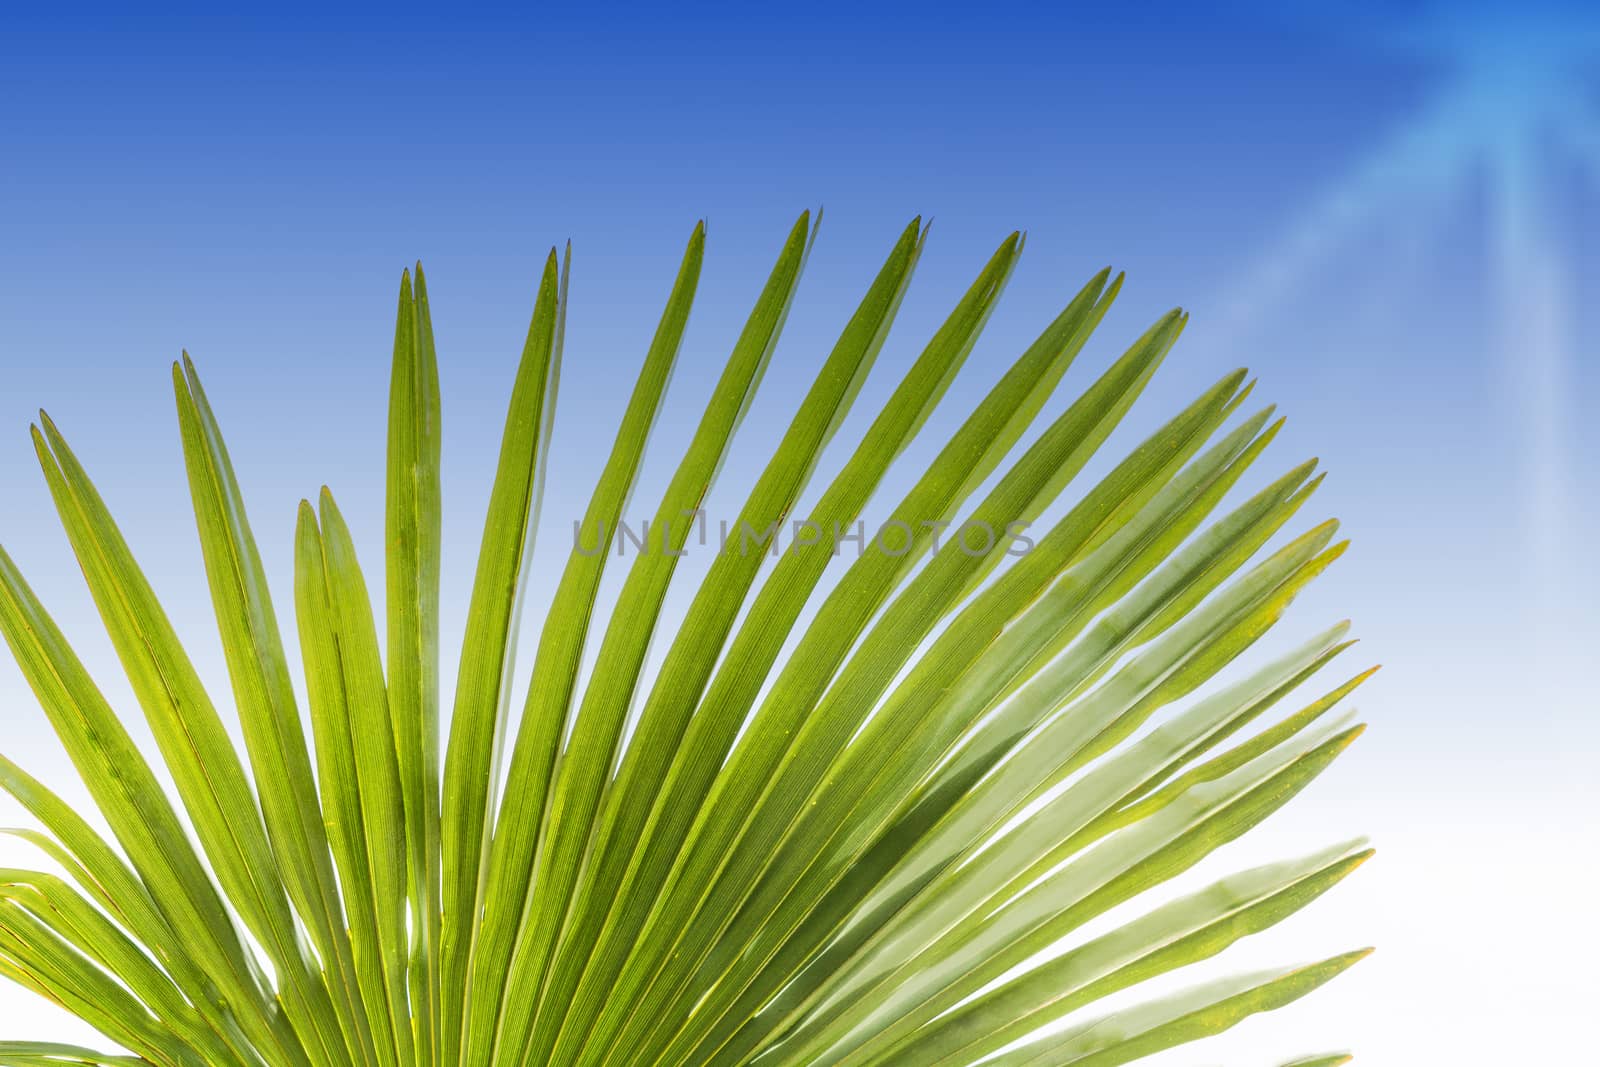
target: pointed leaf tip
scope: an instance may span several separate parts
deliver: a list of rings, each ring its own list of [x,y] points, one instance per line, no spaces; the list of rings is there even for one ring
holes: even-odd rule
[[[1345,750],[1366,732],[1368,724],[1364,723],[1357,723],[1339,734],[1326,743],[1337,751]]]
[[[1310,479],[1316,467],[1316,461],[1312,459],[1301,462],[1290,471],[1293,476],[1300,478]],[[1303,495],[1315,486],[1315,479],[1300,486],[1296,495]],[[1275,434],[1280,424],[1276,424],[1268,431]]]

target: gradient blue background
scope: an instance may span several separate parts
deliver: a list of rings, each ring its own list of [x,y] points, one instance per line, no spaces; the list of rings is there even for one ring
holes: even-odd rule
[[[1169,1061],[1274,1064],[1296,1052],[1351,1047],[1372,1064],[1582,1062],[1597,996],[1595,713],[1595,328],[1589,308],[1600,241],[1600,18],[1554,5],[1228,5],[1218,8],[823,4],[758,13],[745,4],[678,13],[630,6],[443,18],[395,7],[362,16],[58,15],[0,8],[0,442],[0,536],[124,707],[132,708],[49,506],[23,431],[41,405],[55,416],[96,477],[206,672],[225,691],[187,506],[166,369],[183,347],[194,354],[227,431],[284,608],[293,504],[325,481],[335,487],[373,566],[381,549],[382,420],[395,287],[404,264],[426,263],[441,354],[446,424],[447,651],[454,645],[509,383],[545,250],[574,241],[572,308],[535,606],[549,593],[571,519],[585,500],[692,222],[710,219],[701,295],[635,510],[646,514],[794,214],[820,204],[827,213],[789,329],[712,503],[740,501],[851,304],[913,213],[936,218],[912,295],[841,440],[852,440],[992,247],[1014,227],[1028,230],[1028,249],[1000,310],[929,430],[949,429],[1082,280],[1106,263],[1130,273],[1124,295],[1067,383],[1079,388],[1152,318],[1175,303],[1194,312],[1190,329],[1119,440],[1123,447],[1233,365],[1248,365],[1290,421],[1261,476],[1315,453],[1332,473],[1306,517],[1340,516],[1355,548],[1284,621],[1285,641],[1352,614],[1364,659],[1388,664],[1358,701],[1373,729],[1342,764],[1224,865],[1370,832],[1380,859],[1321,905],[1230,957],[1240,967],[1378,944],[1379,955],[1316,997]],[[0,744],[52,783],[72,774],[10,660],[0,664]],[[87,1037],[65,1016],[8,987],[0,992],[4,1036]]]

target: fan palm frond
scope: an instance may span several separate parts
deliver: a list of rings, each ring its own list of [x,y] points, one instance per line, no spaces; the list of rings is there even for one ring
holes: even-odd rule
[[[1229,372],[1088,485],[1080,482],[1184,330],[1183,312],[1164,315],[1013,455],[1122,287],[1108,270],[1093,277],[971,410],[872,537],[856,525],[971,353],[1020,256],[1020,234],[1002,242],[826,485],[815,474],[887,336],[926,240],[920,219],[906,227],[838,337],[681,618],[666,612],[667,588],[778,341],[816,231],[809,213],[790,232],[606,615],[599,594],[685,332],[704,256],[704,228],[696,227],[537,639],[520,715],[512,707],[519,621],[550,449],[568,296],[567,258],[547,257],[507,413],[448,716],[441,707],[441,397],[422,268],[401,280],[389,401],[386,549],[382,572],[367,572],[331,492],[301,506],[295,531],[294,615],[306,708],[218,420],[187,355],[172,371],[189,487],[231,687],[231,703],[210,693],[81,462],[48,416],[32,432],[49,491],[174,788],[172,796],[14,563],[0,550],[0,629],[110,830],[109,839],[23,769],[0,757],[0,782],[41,827],[17,831],[63,873],[0,870],[0,972],[71,1011],[133,1056],[21,1041],[0,1042],[0,1063],[263,1067],[517,1065],[1113,1065],[1211,1034],[1296,999],[1352,965],[1362,953],[1218,981],[1107,1010],[1102,1000],[1206,960],[1299,911],[1370,855],[1358,841],[1184,891],[1172,881],[1276,811],[1326,769],[1361,731],[1339,708],[1370,670],[1325,687],[1312,681],[1352,643],[1342,623],[1261,664],[1217,677],[1274,626],[1292,599],[1344,551],[1333,522],[1314,524],[1267,552],[1320,484],[1314,461],[1294,465],[1224,508],[1279,431],[1271,407],[1246,414],[1247,373]],[[803,493],[817,502],[777,551]],[[382,582],[387,617],[374,617],[370,583]]]

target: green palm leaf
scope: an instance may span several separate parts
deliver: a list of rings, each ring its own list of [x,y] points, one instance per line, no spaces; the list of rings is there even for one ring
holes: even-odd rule
[[[1343,622],[1262,663],[1231,670],[1344,549],[1331,522],[1311,525],[1263,555],[1321,484],[1313,461],[1286,466],[1225,507],[1278,435],[1271,408],[1239,414],[1254,384],[1233,370],[1087,483],[1077,485],[1174,347],[1187,316],[1165,314],[1013,456],[1122,288],[1108,270],[1088,281],[968,413],[872,537],[851,534],[976,346],[1023,251],[1013,233],[980,270],[826,485],[814,476],[890,332],[928,233],[919,219],[905,228],[838,336],[680,620],[665,613],[668,587],[782,334],[820,220],[795,222],[636,549],[609,617],[595,606],[685,336],[706,247],[696,226],[539,636],[520,718],[511,715],[518,624],[549,457],[564,339],[570,255],[547,258],[509,404],[448,718],[441,712],[441,404],[428,293],[421,266],[401,280],[390,381],[383,620],[347,526],[327,489],[297,516],[293,607],[309,706],[304,721],[256,540],[216,415],[187,356],[172,370],[188,483],[231,688],[231,708],[211,695],[65,434],[43,416],[35,448],[66,533],[176,790],[172,797],[8,555],[0,550],[0,630],[110,829],[109,838],[6,758],[0,783],[39,824],[13,831],[65,874],[0,869],[0,973],[75,1013],[132,1056],[16,1040],[0,1042],[0,1065],[141,1064],[248,1067],[523,1065],[1118,1064],[1212,1034],[1298,998],[1352,965],[1363,953],[1231,979],[1105,1012],[1101,1000],[1205,962],[1308,906],[1371,854],[1349,843],[1174,894],[1171,882],[1290,802],[1361,734],[1342,704],[1371,670],[1296,699],[1351,643]]]

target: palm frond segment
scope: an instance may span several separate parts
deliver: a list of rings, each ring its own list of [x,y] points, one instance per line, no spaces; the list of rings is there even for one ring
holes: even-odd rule
[[[615,551],[685,339],[707,249],[703,224],[694,228],[532,653],[531,684],[517,693],[518,633],[551,449],[566,330],[571,255],[550,251],[515,371],[450,702],[441,694],[442,407],[428,287],[420,266],[401,277],[389,388],[384,557],[366,565],[329,489],[298,510],[292,609],[300,662],[292,666],[232,457],[189,356],[172,368],[185,471],[227,673],[227,694],[211,693],[66,434],[45,415],[32,436],[48,488],[173,792],[10,558],[0,549],[0,630],[109,829],[109,836],[3,756],[0,782],[37,824],[10,831],[58,872],[0,868],[0,973],[84,1019],[124,1053],[3,1040],[0,1065],[155,1064],[164,1067],[634,1067],[638,1065],[1113,1065],[1206,1037],[1297,1000],[1358,962],[1364,951],[1220,980],[1208,962],[1311,905],[1371,857],[1359,840],[1198,883],[1196,868],[1306,790],[1363,732],[1345,703],[1371,669],[1318,680],[1353,645],[1346,622],[1261,654],[1297,595],[1345,552],[1334,522],[1299,518],[1323,479],[1311,460],[1259,473],[1282,424],[1243,370],[1230,371],[1136,442],[1118,432],[1187,324],[1180,309],[1162,316],[1046,419],[1047,402],[1084,354],[1124,285],[1108,269],[1089,279],[976,401],[951,396],[1023,255],[1020,233],[1000,242],[823,484],[817,473],[886,343],[928,237],[920,218],[902,229],[824,358],[680,617],[668,611],[668,588],[783,335],[821,218],[796,220],[626,565]],[[923,470],[905,470],[908,450],[949,403],[966,408]],[[890,485],[906,486],[874,537],[857,524]],[[1168,974],[1191,979],[1185,993],[1136,996]],[[614,608],[599,610],[607,569],[625,566]]]

